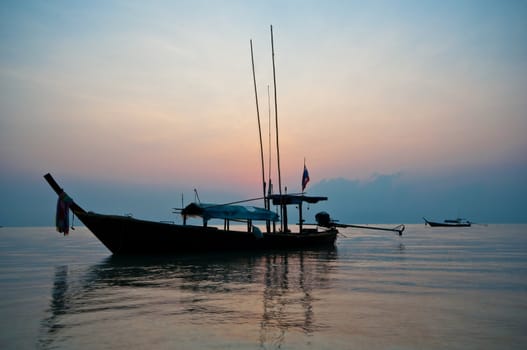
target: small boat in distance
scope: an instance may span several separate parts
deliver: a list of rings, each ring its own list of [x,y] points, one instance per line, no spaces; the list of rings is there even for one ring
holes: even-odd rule
[[[428,225],[432,227],[469,227],[473,224],[471,222],[465,219],[461,218],[451,219],[447,219],[442,222],[438,222],[430,221],[425,218],[423,218],[425,222],[425,226]]]

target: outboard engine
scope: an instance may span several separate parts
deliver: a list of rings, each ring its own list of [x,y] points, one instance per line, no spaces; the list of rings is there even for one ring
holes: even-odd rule
[[[315,219],[318,225],[322,227],[331,227],[332,225],[332,221],[330,217],[329,213],[325,212],[320,212],[315,215]]]

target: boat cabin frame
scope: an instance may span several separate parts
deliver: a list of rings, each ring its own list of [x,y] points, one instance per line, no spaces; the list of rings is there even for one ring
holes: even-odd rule
[[[327,197],[319,196],[309,196],[302,194],[274,194],[265,198],[266,204],[269,208],[271,203],[275,206],[278,206],[281,217],[272,210],[258,207],[224,204],[200,203],[191,203],[181,210],[181,214],[183,217],[183,225],[187,225],[187,219],[190,217],[201,217],[203,220],[203,226],[207,227],[209,219],[222,219],[224,223],[224,230],[230,230],[230,222],[242,222],[247,223],[247,232],[253,231],[253,221],[261,221],[266,222],[267,233],[275,233],[279,232],[288,233],[292,233],[288,225],[288,212],[287,207],[291,205],[297,206],[299,214],[299,233],[318,232],[318,229],[308,229],[304,228],[303,210],[303,203],[314,204],[328,199]],[[279,220],[282,224],[277,231],[276,224]]]

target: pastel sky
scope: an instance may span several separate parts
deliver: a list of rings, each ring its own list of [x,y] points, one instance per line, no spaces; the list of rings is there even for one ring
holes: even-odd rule
[[[518,213],[506,220],[527,221],[526,202],[517,196],[527,192],[527,1],[198,1],[2,1],[0,12],[0,187],[5,195],[0,200],[0,225],[32,223],[24,205],[34,205],[30,213],[47,213],[28,192],[55,199],[41,177],[49,171],[71,192],[82,187],[87,195],[100,188],[108,196],[118,188],[140,188],[144,196],[170,192],[176,207],[183,192],[190,201],[194,188],[219,200],[259,196],[261,189],[260,159],[249,41],[253,41],[265,147],[267,152],[268,119],[267,86],[273,84],[269,24],[274,27],[282,180],[292,193],[299,190],[304,157],[311,174],[311,188],[339,179],[374,184],[381,174],[393,176],[407,188],[453,194],[472,183],[498,193],[511,191],[502,198],[504,211]],[[455,196],[442,207],[431,207],[435,214],[456,215],[455,211],[469,212]],[[89,209],[112,208],[111,201],[88,198]],[[418,220],[423,214],[409,204]],[[116,200],[116,211],[128,209]],[[491,211],[489,205],[474,215]]]

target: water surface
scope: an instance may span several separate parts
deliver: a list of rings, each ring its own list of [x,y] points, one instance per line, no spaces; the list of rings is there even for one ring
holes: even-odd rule
[[[527,342],[527,225],[495,225],[466,228],[430,228],[423,225],[408,225],[403,238],[391,233],[362,230],[349,230],[339,237],[335,249],[312,251],[277,251],[261,253],[128,257],[115,257],[85,228],[79,227],[65,238],[50,228],[0,228],[0,348],[85,349],[173,348],[182,349],[279,349],[524,349]]]

